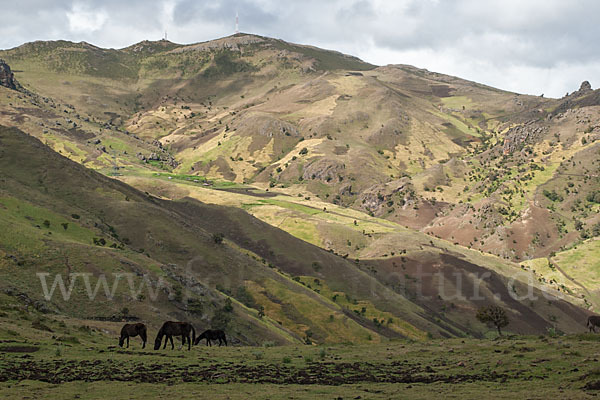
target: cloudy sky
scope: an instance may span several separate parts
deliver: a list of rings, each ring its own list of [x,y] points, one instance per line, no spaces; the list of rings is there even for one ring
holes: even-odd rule
[[[267,0],[26,0],[0,0],[2,15],[0,27],[0,48],[11,48],[30,41],[63,39],[88,42],[103,47],[121,48],[145,39],[158,40],[167,32],[169,40],[179,43],[194,43],[233,34],[235,14],[239,13],[241,31],[342,51],[378,65],[402,63],[458,76],[515,92],[559,97],[578,88],[582,80],[589,80],[594,88],[600,86],[600,1],[590,0],[303,0],[293,1]]]

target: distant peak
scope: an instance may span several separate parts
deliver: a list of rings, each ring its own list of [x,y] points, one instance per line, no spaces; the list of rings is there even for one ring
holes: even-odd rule
[[[139,52],[150,52],[170,50],[180,45],[163,38],[155,41],[147,40],[142,41],[124,48],[122,50],[126,51]]]
[[[175,50],[173,52],[192,51],[202,51],[220,49],[239,50],[240,46],[258,43],[265,42],[269,39],[256,35],[244,33],[237,33],[232,35],[221,38],[185,46]]]

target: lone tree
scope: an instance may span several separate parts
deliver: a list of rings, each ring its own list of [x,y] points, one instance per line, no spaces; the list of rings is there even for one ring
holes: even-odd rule
[[[509,324],[509,320],[507,315],[505,309],[499,306],[492,305],[487,307],[480,308],[477,313],[476,317],[480,322],[485,323],[491,323],[496,326],[498,331],[499,335],[502,335],[501,328],[505,327]]]

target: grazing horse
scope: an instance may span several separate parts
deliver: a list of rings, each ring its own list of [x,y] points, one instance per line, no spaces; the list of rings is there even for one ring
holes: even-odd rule
[[[129,338],[134,337],[139,335],[143,342],[142,348],[145,348],[146,343],[147,339],[147,330],[146,326],[142,323],[136,323],[134,324],[125,324],[122,328],[120,335],[119,344],[120,347],[124,347],[123,346],[125,339],[127,340],[127,348],[129,348]]]
[[[587,326],[589,327],[590,332],[594,332],[595,334],[595,326],[600,327],[600,316],[592,315],[588,318],[587,322]]]
[[[226,337],[224,331],[220,330],[209,330],[211,329],[204,331],[202,334],[197,337],[194,343],[196,346],[202,339],[206,339],[208,347],[209,346],[211,346],[211,340],[217,340],[219,341],[219,345],[220,347],[224,341],[225,345],[226,346],[227,346],[227,342]]]
[[[196,338],[195,329],[190,323],[184,322],[179,322],[167,321],[162,326],[159,331],[155,340],[154,350],[159,350],[163,336],[165,337],[163,349],[165,349],[169,339],[173,350],[174,349],[173,336],[182,336],[182,346],[184,346],[187,339],[188,345],[188,350],[191,350],[191,346]],[[193,334],[190,340],[190,332]]]

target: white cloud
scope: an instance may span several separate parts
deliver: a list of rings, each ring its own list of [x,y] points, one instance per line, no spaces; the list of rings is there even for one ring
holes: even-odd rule
[[[71,10],[66,13],[69,25],[69,30],[74,33],[92,33],[100,30],[108,19],[108,13],[100,8],[95,10],[87,7],[81,4],[77,3],[72,6]]]

